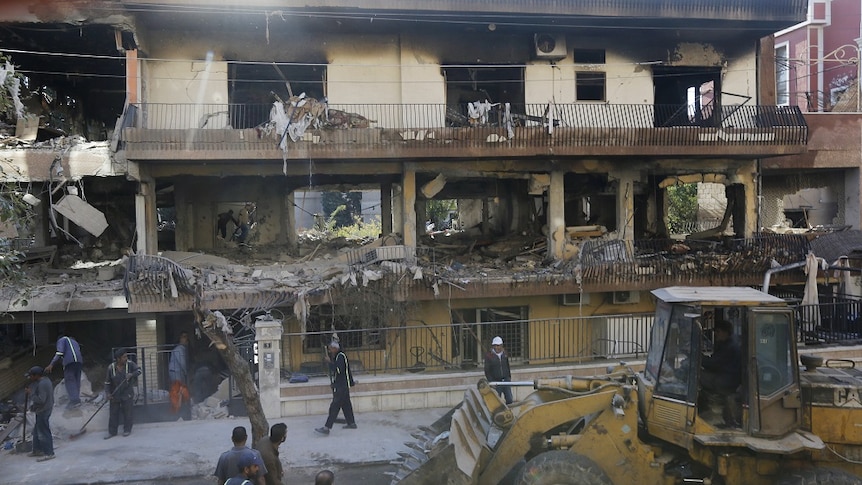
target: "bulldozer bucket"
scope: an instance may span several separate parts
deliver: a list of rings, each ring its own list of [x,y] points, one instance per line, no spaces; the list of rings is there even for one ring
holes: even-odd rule
[[[504,415],[512,416],[497,394],[488,388],[487,382],[482,382],[479,386],[467,389],[463,402],[430,426],[413,435],[418,441],[406,444],[411,451],[401,453],[401,459],[393,463],[400,467],[393,477],[392,483],[403,485],[438,483],[449,485],[464,485],[476,482],[481,467],[489,458],[491,453],[486,439],[493,425],[494,409]]]

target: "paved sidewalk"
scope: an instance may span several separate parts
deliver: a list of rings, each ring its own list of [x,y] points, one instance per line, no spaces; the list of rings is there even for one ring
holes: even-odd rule
[[[11,485],[22,484],[65,485],[87,483],[141,482],[174,478],[207,477],[213,472],[219,455],[231,447],[230,436],[234,426],[244,425],[250,431],[248,418],[236,418],[135,424],[131,436],[104,440],[105,428],[95,421],[87,426],[87,432],[73,441],[69,439],[71,432],[77,431],[89,415],[71,416],[67,413],[59,413],[56,428],[52,416],[52,428],[55,438],[56,458],[45,462],[8,450],[0,450],[0,482]],[[288,427],[287,441],[280,446],[282,461],[286,469],[293,467],[326,468],[331,465],[358,463],[386,463],[397,458],[397,452],[406,450],[404,443],[414,439],[409,435],[420,425],[429,425],[446,412],[448,408],[427,409],[357,414],[358,429],[347,430],[337,423],[329,436],[320,436],[313,431],[325,422],[325,415],[269,419],[269,425],[283,421]]]

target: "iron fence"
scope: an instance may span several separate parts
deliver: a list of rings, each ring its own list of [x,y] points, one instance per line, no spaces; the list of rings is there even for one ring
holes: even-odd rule
[[[862,340],[862,300],[847,300],[838,302],[822,303],[815,305],[800,305],[796,307],[798,334],[798,340],[807,344],[828,343],[857,343]]]
[[[293,139],[318,145],[419,143],[450,146],[454,142],[508,143],[513,146],[543,146],[561,144],[584,146],[617,146],[805,145],[807,141],[807,125],[798,107],[733,105],[710,108],[708,113],[691,113],[686,105],[578,103],[574,104],[493,104],[478,116],[465,105],[451,106],[443,104],[329,104],[325,112],[308,114],[309,136]],[[234,130],[257,129],[257,137],[247,136],[223,140],[206,138],[209,142],[226,141],[250,144],[276,144],[287,134],[272,132],[273,104],[193,104],[144,103],[136,106],[136,118],[130,127],[152,130]],[[307,115],[286,108],[287,114],[295,125]],[[162,142],[190,143],[188,139],[162,140]],[[131,138],[127,142],[154,141]]]
[[[618,315],[451,324],[407,326],[337,331],[337,336],[349,357],[355,372],[380,373],[395,371],[448,370],[482,368],[484,355],[490,348],[490,341],[495,336],[501,336],[513,365],[574,363],[597,359],[643,358],[649,345],[649,334],[653,319],[653,314]],[[324,347],[333,337],[333,332],[284,333],[284,346],[289,349],[302,349],[301,363],[297,369],[287,365],[288,371],[320,376],[326,373],[323,357]]]

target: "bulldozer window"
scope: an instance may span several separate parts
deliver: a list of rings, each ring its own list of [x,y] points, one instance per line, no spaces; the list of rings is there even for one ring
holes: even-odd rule
[[[757,379],[758,391],[760,395],[770,395],[794,382],[794,360],[792,354],[792,330],[786,313],[755,313],[755,349],[757,361]]]
[[[670,319],[659,373],[656,386],[656,394],[681,399],[691,402],[694,400],[694,379],[692,379],[692,372],[697,370],[698,356],[692,355],[693,342],[700,342],[700,336],[699,325],[695,323],[694,318],[696,314],[680,311],[684,307],[675,307]]]

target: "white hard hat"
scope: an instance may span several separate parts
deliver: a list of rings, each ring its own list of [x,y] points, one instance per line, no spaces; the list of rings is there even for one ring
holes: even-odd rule
[[[492,345],[503,345],[503,341],[501,337],[497,336],[495,337],[494,337],[492,341]]]

